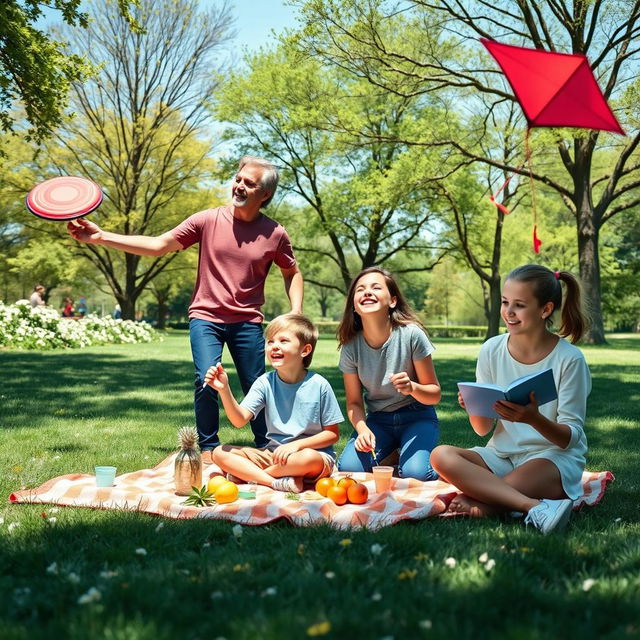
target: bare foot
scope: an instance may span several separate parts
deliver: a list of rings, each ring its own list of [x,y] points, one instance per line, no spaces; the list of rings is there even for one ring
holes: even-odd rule
[[[447,510],[448,512],[460,515],[466,515],[475,518],[485,517],[489,515],[493,515],[494,511],[486,504],[475,500],[464,494],[458,494],[451,502]]]
[[[212,453],[214,452],[211,450],[206,450],[201,452],[202,462],[205,464],[212,464],[213,462]]]

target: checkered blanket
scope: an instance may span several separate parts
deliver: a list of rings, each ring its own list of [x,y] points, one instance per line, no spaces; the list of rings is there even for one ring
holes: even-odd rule
[[[372,474],[360,473],[349,474],[357,480],[365,483],[369,490],[369,499],[365,504],[337,506],[330,500],[312,492],[300,494],[296,500],[292,495],[258,486],[256,499],[238,499],[232,503],[202,508],[184,505],[185,498],[174,494],[174,454],[155,467],[117,476],[113,488],[96,488],[94,475],[85,474],[70,474],[51,479],[38,488],[16,491],[8,497],[12,503],[38,503],[82,507],[139,511],[179,519],[202,518],[224,519],[247,525],[261,525],[283,518],[298,526],[307,526],[326,523],[338,528],[363,528],[376,529],[407,519],[417,520],[442,514],[457,491],[455,487],[442,481],[422,482],[412,479],[392,479],[392,491],[376,494]],[[602,497],[608,483],[614,479],[612,472],[585,472],[583,476],[583,494],[575,504],[576,509],[584,505],[594,506]],[[207,465],[203,474],[205,480],[219,469],[214,465]]]

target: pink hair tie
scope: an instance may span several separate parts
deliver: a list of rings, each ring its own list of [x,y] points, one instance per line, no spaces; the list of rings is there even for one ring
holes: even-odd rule
[[[560,278],[560,273],[559,271],[555,271],[554,274],[555,277],[558,281]]]

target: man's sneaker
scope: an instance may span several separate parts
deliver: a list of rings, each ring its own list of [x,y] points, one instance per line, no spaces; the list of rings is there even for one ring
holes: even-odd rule
[[[301,489],[295,478],[290,476],[285,477],[275,478],[272,483],[272,488],[278,491],[294,493],[300,493]]]
[[[542,499],[540,504],[530,509],[524,520],[526,525],[531,524],[536,528],[544,535],[546,535],[555,529],[561,530],[567,523],[569,519],[573,505],[573,502],[569,499],[556,500],[546,499]]]

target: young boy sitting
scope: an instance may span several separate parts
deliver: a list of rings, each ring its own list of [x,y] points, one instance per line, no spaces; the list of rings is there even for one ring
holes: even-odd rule
[[[308,370],[319,334],[312,322],[302,315],[286,314],[273,319],[266,328],[266,353],[273,370],[259,377],[253,384],[243,401],[239,404],[232,395],[225,370],[220,363],[209,369],[204,381],[218,391],[230,422],[239,429],[264,408],[269,444],[265,449],[228,445],[218,446],[213,453],[213,460],[223,471],[244,481],[253,481],[280,491],[302,492],[304,481],[314,481],[332,473],[335,457],[332,445],[339,439],[339,425],[344,419],[333,391],[328,381],[318,374]]]

